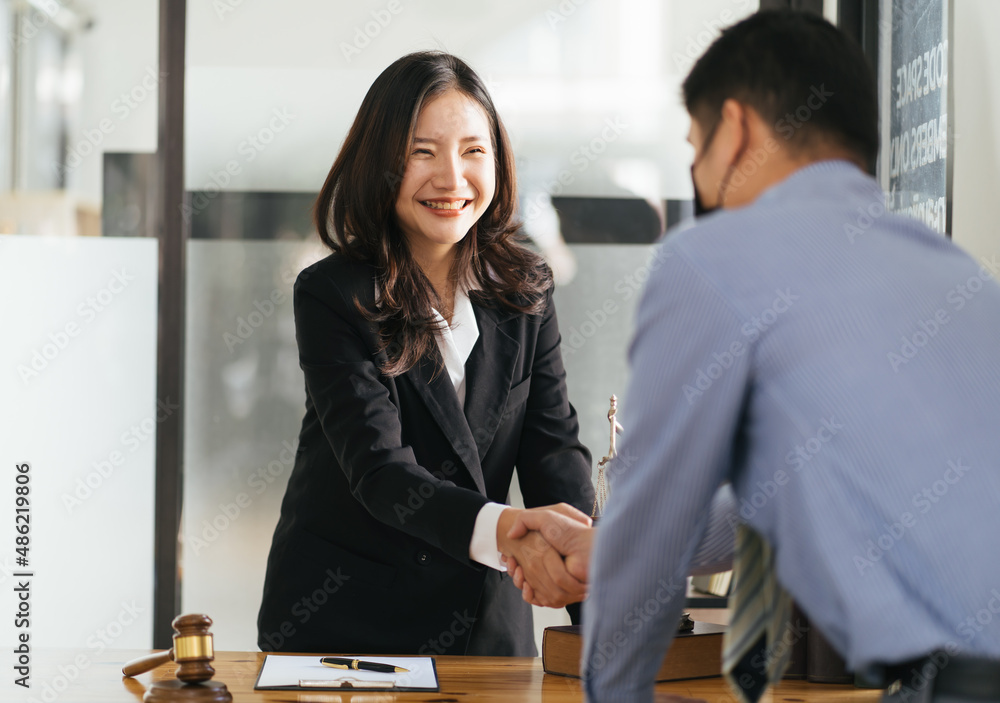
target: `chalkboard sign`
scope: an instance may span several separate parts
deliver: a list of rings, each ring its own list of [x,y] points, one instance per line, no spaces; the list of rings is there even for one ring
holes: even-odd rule
[[[948,236],[951,232],[952,135],[949,44],[951,0],[880,0],[879,87],[881,144],[878,168],[879,178],[887,196],[887,210],[919,218],[932,229]]]

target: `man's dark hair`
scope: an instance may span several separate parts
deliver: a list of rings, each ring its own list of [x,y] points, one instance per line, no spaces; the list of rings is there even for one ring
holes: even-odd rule
[[[869,165],[874,164],[878,149],[877,93],[873,70],[857,43],[819,16],[786,10],[759,12],[725,30],[696,63],[683,83],[683,97],[688,111],[705,131],[714,127],[720,119],[723,102],[730,97],[753,107],[778,135],[798,146],[806,146],[818,139],[831,139],[860,157]]]

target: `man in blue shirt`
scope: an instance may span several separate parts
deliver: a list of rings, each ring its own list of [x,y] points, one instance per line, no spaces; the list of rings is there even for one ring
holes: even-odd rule
[[[1000,260],[975,260],[918,221],[886,213],[883,192],[866,171],[877,154],[876,89],[861,50],[831,25],[807,14],[760,12],[724,32],[693,68],[683,87],[695,156],[692,173],[700,206],[716,212],[666,237],[640,304],[630,351],[631,381],[622,409],[622,458],[612,466],[609,509],[595,532],[584,612],[584,668],[589,701],[652,701],[654,676],[670,643],[685,599],[684,583],[704,535],[721,521],[746,523],[772,547],[777,579],[855,671],[876,674],[902,666],[905,700],[981,700],[953,687],[969,680],[982,682],[985,700],[1000,700],[993,660],[1000,659],[1000,380]],[[584,563],[589,536],[567,527],[577,546],[560,546],[558,531],[547,534],[572,569]],[[728,481],[734,497],[728,502],[712,499]]]

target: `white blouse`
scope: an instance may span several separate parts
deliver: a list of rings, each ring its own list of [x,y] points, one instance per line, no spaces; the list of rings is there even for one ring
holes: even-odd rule
[[[458,286],[456,290],[451,325],[447,323],[437,310],[431,309],[441,326],[435,337],[448,374],[455,388],[460,405],[463,410],[466,397],[466,373],[465,364],[480,335],[475,313],[466,287]],[[502,571],[507,569],[500,561],[496,533],[500,515],[508,506],[491,502],[481,508],[476,520],[469,550],[470,558],[486,566]]]
[[[468,290],[458,286],[455,292],[454,308],[451,325],[447,323],[437,310],[431,309],[441,327],[435,336],[447,371],[457,393],[460,406],[464,409],[466,394],[465,364],[478,339],[480,334],[472,303],[468,296]]]

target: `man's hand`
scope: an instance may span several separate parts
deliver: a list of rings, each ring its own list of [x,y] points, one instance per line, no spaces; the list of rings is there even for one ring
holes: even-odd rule
[[[565,503],[552,506],[527,510],[505,509],[501,515],[497,529],[497,539],[499,550],[505,555],[509,571],[515,579],[515,584],[522,589],[525,600],[535,604],[550,607],[562,607],[569,603],[580,601],[586,597],[586,585],[568,573],[561,554],[550,546],[540,532],[529,529],[519,530],[515,537],[510,536],[521,516],[532,515],[527,524],[541,524],[557,518],[585,526],[590,524],[590,518]],[[531,583],[530,590],[523,589],[524,582]]]
[[[582,583],[586,582],[593,536],[590,519],[581,512],[571,508],[573,514],[566,511],[525,511],[517,516],[507,536],[513,539],[520,538],[532,531],[540,533],[547,543],[565,557],[565,563],[568,573]],[[539,605],[534,593],[535,589],[530,577],[516,561],[516,557],[507,559],[507,566],[516,586],[521,588],[525,600]]]

